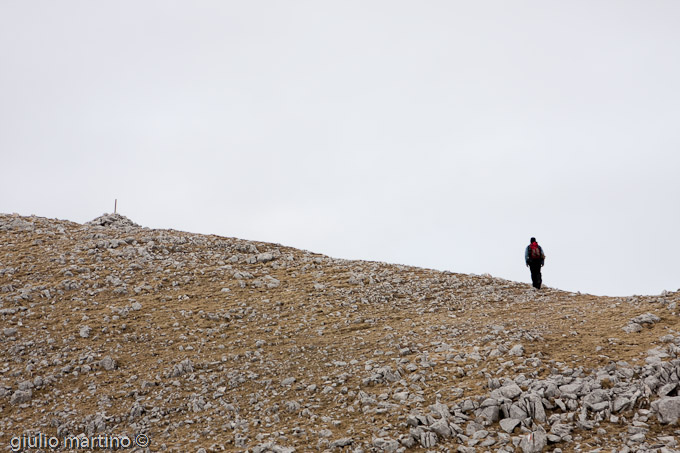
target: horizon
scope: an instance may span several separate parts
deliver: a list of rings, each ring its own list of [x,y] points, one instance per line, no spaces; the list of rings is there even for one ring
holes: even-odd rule
[[[178,1],[125,0],[108,4],[67,0],[55,3],[1,2],[0,7],[0,123],[0,150],[5,167],[0,183],[0,209],[87,221],[119,202],[118,209],[140,224],[280,243],[337,257],[409,263],[419,267],[495,275],[515,281],[531,281],[522,255],[530,237],[535,236],[548,256],[542,273],[547,286],[602,295],[656,294],[679,287],[680,225],[680,134],[676,124],[680,114],[679,3],[663,0],[649,4],[614,1],[555,3],[537,1],[472,3],[387,1],[314,3],[305,1],[232,4],[211,0],[195,4]]]
[[[350,258],[332,255],[319,251],[273,241],[266,241],[255,238],[246,238],[226,235],[208,232],[197,232],[179,229],[170,226],[162,227],[149,227],[138,222],[134,219],[119,212],[105,212],[88,220],[81,222],[69,219],[54,217],[46,217],[35,214],[25,215],[18,213],[4,213],[7,215],[18,215],[22,217],[29,217],[34,216],[54,220],[72,222],[83,225],[104,216],[117,214],[132,222],[137,224],[142,228],[147,228],[151,230],[168,230],[195,235],[214,236],[254,242],[258,242],[287,247],[314,254],[321,254],[330,258],[351,261],[373,262],[397,266],[415,267],[421,269],[432,270],[440,272],[448,272],[465,275],[476,276],[489,276],[492,278],[504,280],[517,283],[525,283],[531,286],[531,279],[523,280],[516,280],[487,272],[467,272],[464,270],[457,270],[443,269],[407,263],[394,262],[377,259],[370,259],[358,257]],[[542,287],[566,292],[599,297],[610,297],[621,298],[643,296],[652,296],[661,295],[664,291],[671,292],[679,292],[680,288],[676,289],[667,289],[663,290],[658,294],[621,294],[617,295],[605,294],[596,294],[577,289],[576,290],[547,285],[544,283]]]

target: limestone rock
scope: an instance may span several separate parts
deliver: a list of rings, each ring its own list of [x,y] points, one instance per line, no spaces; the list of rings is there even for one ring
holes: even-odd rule
[[[517,419],[510,418],[506,418],[501,420],[500,421],[500,425],[502,429],[508,433],[512,433],[516,427],[520,424],[521,421]]]
[[[18,390],[13,393],[10,399],[10,404],[17,405],[27,403],[31,400],[32,396],[32,392],[29,388],[29,390]]]
[[[93,329],[89,326],[85,325],[85,326],[80,327],[79,332],[79,336],[83,338],[87,338],[89,337],[92,330]]]
[[[656,415],[659,421],[664,424],[677,424],[680,417],[680,396],[675,397],[665,397],[655,401],[651,405],[652,412]]]
[[[114,359],[109,356],[106,356],[99,361],[100,365],[103,369],[107,371],[111,371],[117,368],[117,363]]]
[[[420,436],[420,444],[425,448],[429,448],[434,447],[437,443],[437,437],[435,433],[433,432],[423,432]]]
[[[634,333],[642,331],[643,327],[640,324],[631,322],[622,328],[626,333]]]
[[[354,442],[353,438],[346,437],[345,438],[341,438],[331,442],[330,446],[333,448],[339,448],[352,445]]]
[[[542,452],[547,445],[547,435],[544,429],[539,426],[538,429],[522,436],[519,446],[524,453],[537,453]]]
[[[379,451],[390,452],[396,452],[400,447],[399,442],[395,440],[387,438],[374,438],[371,445]]]
[[[430,426],[431,430],[436,433],[443,438],[451,437],[452,433],[451,429],[448,424],[444,419],[440,419]]]
[[[631,323],[636,323],[642,325],[651,325],[656,323],[660,321],[660,319],[658,316],[651,313],[647,313],[640,315],[630,320]]]

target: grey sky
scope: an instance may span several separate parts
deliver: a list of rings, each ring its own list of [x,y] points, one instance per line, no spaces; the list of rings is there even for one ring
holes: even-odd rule
[[[385,261],[530,281],[522,256],[530,236],[536,236],[547,253],[544,284],[561,289],[611,295],[652,294],[680,288],[680,178],[680,1],[272,1],[250,2],[198,1],[0,1],[0,211],[85,221],[112,210],[117,197],[121,213],[142,225],[276,242],[338,257]]]

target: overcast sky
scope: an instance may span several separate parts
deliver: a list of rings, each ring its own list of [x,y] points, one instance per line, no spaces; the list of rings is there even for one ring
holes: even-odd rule
[[[535,235],[548,256],[543,272],[546,286],[601,295],[655,294],[680,288],[680,11],[679,1],[394,1],[46,1],[0,0],[0,211],[85,222],[112,210],[116,197],[120,212],[141,225],[279,243],[342,258],[376,260],[531,282],[522,255],[530,237]]]

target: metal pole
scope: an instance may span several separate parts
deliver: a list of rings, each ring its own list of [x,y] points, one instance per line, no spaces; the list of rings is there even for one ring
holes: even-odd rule
[[[117,212],[117,199],[115,199],[114,206],[114,214],[118,213]]]

